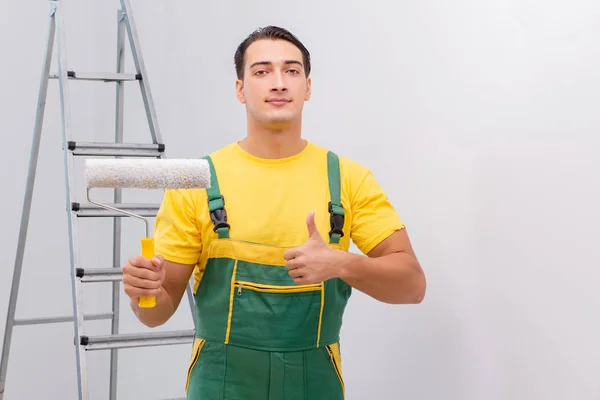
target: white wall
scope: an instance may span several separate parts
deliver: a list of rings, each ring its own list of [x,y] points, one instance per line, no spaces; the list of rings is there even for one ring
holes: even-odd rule
[[[598,186],[600,107],[600,3],[591,0],[557,1],[525,0],[360,2],[307,1],[298,3],[257,0],[250,2],[217,2],[137,0],[133,3],[160,123],[170,157],[197,157],[244,136],[244,111],[234,97],[233,51],[244,36],[259,25],[278,24],[295,32],[313,53],[314,97],[306,108],[305,136],[371,167],[404,218],[429,281],[426,302],[417,306],[384,306],[356,292],[350,304],[343,333],[343,359],[349,399],[532,400],[597,399],[600,395],[597,372],[600,367],[600,325],[594,322],[600,302],[597,242],[600,219]],[[7,308],[45,38],[47,4],[31,0],[5,3],[0,17],[0,72],[2,135],[3,228],[0,232],[0,311]],[[57,82],[53,81],[50,88],[29,237],[17,314],[21,317],[68,315],[71,309]],[[74,399],[76,386],[71,325],[15,327],[5,399]],[[182,396],[189,349],[187,345],[120,352],[119,399],[154,399]],[[69,68],[90,71],[114,71],[116,2],[66,2]],[[83,140],[110,140],[113,134],[114,86],[86,82],[70,84],[74,133]],[[105,267],[111,261],[109,221],[83,221],[82,262],[89,267]],[[138,89],[127,87],[126,140],[148,140]],[[93,399],[107,399],[108,352],[89,354],[89,370]],[[108,311],[110,304],[108,286],[86,286],[86,305],[93,311]],[[135,221],[125,221],[127,254],[135,254],[143,227]],[[186,303],[165,329],[189,328],[191,323]],[[144,331],[122,303],[122,332]],[[109,322],[88,323],[90,334],[107,334]]]

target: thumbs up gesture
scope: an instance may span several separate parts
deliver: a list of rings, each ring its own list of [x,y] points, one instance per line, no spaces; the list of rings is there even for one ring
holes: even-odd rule
[[[338,269],[341,261],[340,258],[344,252],[330,248],[319,233],[314,220],[314,212],[310,212],[306,220],[308,231],[308,239],[303,245],[291,249],[284,253],[284,258],[290,275],[297,284],[309,284],[316,283],[336,277],[338,274]]]

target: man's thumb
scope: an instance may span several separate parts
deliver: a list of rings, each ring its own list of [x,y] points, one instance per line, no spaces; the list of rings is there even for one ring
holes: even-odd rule
[[[310,239],[317,239],[322,240],[322,239],[318,231],[314,218],[315,212],[313,211],[314,212],[310,212],[306,220],[308,230],[309,238]]]
[[[161,266],[162,268],[162,264],[164,261],[164,257],[161,255],[155,255],[151,260],[152,264],[155,266],[156,270],[160,270]]]

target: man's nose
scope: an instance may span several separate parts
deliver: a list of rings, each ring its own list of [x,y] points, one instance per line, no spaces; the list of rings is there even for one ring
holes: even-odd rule
[[[283,78],[283,75],[279,73],[275,74],[273,74],[273,85],[271,91],[275,92],[280,91],[284,92],[287,91],[287,86],[286,88],[285,82]]]

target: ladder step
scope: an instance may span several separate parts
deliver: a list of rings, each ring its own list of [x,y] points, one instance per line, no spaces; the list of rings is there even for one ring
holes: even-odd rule
[[[71,150],[73,155],[78,156],[112,156],[135,157],[159,157],[165,151],[165,144],[143,144],[125,143],[95,142],[85,143],[70,141],[68,144],[68,149]]]
[[[111,282],[120,281],[122,278],[122,270],[118,268],[92,269],[76,268],[76,276],[83,282]]]
[[[96,205],[88,203],[80,204],[82,203],[72,203],[72,211],[75,211],[78,217],[126,217],[127,215],[110,210],[105,209]],[[108,203],[106,205],[139,215],[145,217],[155,217],[158,211],[160,206],[159,204],[139,203],[120,204]]]
[[[45,317],[41,318],[19,319],[14,319],[14,325],[32,325],[45,324],[56,323],[73,322],[74,320],[73,316],[66,316],[62,317]],[[112,313],[104,313],[102,314],[96,314],[84,315],[84,320],[95,320],[112,319]]]
[[[194,330],[186,330],[182,331],[142,333],[138,334],[124,334],[100,336],[82,336],[79,343],[87,350],[99,350],[144,347],[169,345],[184,344],[191,344],[195,334]]]
[[[69,79],[74,80],[94,81],[111,82],[134,81],[141,80],[142,78],[141,74],[131,73],[105,73],[87,72],[83,72],[67,71],[67,75]],[[55,73],[49,75],[49,79],[59,79],[59,75]]]

